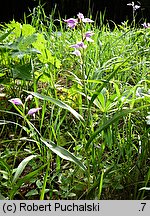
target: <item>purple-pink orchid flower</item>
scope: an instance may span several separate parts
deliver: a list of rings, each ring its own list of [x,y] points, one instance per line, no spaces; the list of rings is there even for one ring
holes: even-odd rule
[[[81,52],[78,50],[76,49],[71,53],[77,56],[81,57]]]
[[[93,38],[92,40],[91,37],[92,36],[95,34],[93,32],[89,31],[85,33],[85,39],[89,42],[94,42]]]
[[[132,6],[134,11],[138,10],[141,6],[140,5],[136,5],[133,1],[132,3],[128,3],[127,6]]]
[[[32,95],[28,95],[26,99],[25,98],[26,103],[27,101],[31,101],[33,97]]]
[[[64,22],[66,22],[68,27],[72,29],[76,27],[77,24],[81,22],[86,23],[90,23],[94,22],[94,21],[88,18],[84,18],[84,15],[82,13],[78,13],[77,15],[78,19],[71,18],[67,19],[64,19]]]
[[[71,53],[73,54],[80,57],[81,55],[81,53],[78,49],[82,48],[85,49],[87,48],[87,45],[83,44],[85,43],[81,41],[82,42],[79,42],[76,44],[69,46],[76,49]]]
[[[13,98],[8,101],[11,102],[13,104],[19,106],[17,105],[22,105],[23,104],[21,100],[22,99],[17,98]]]
[[[90,23],[94,22],[94,21],[88,18],[84,18],[83,20],[82,18],[82,22],[86,23]]]
[[[43,108],[33,108],[28,111],[28,115],[33,115],[37,112]]]
[[[82,19],[80,20],[84,19],[84,15],[83,14],[79,12],[77,15],[78,19]]]
[[[85,42],[80,41],[82,42],[79,42],[76,44],[69,46],[76,49],[77,49],[81,48],[86,49],[87,47],[88,46],[83,43]]]
[[[88,18],[84,18],[84,15],[83,14],[79,12],[77,15],[78,19],[82,21],[84,23],[90,23],[94,22],[94,21]]]
[[[144,28],[150,28],[150,23],[143,22],[145,23],[141,24]]]
[[[23,105],[23,104],[20,98],[13,98],[8,101],[17,106],[19,105]],[[35,113],[42,109],[43,108],[31,108],[28,112],[28,113],[26,114],[35,116]],[[30,95],[26,98],[26,102],[28,100],[30,100],[32,99],[32,95]]]
[[[83,48],[81,49],[86,49],[87,48],[87,44],[86,46],[83,41],[81,41],[76,44],[71,45],[70,47],[71,47],[76,49],[71,53],[73,54],[80,57],[81,56],[81,52],[77,49]],[[85,37],[84,40],[87,40],[89,42],[93,42],[95,41],[90,38],[93,34],[94,36],[94,33],[90,31],[89,31],[85,33]]]
[[[68,18],[70,19],[64,19],[64,22],[66,22],[68,27],[72,29],[73,28],[75,28],[76,24],[77,26],[78,20],[73,18]]]

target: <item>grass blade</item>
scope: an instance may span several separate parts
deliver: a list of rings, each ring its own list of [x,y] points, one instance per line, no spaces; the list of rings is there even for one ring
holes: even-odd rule
[[[97,93],[94,93],[92,97],[90,103],[90,107],[94,101],[97,97],[103,88],[105,87],[106,83],[108,83],[114,76],[118,71],[120,68],[120,67],[124,65],[125,62],[126,64],[126,62],[129,58],[126,59],[126,60],[122,62],[122,61],[117,63],[119,64],[115,69],[115,64],[114,67],[114,71],[108,76],[106,80],[108,82],[102,82],[104,83],[100,84],[100,86],[96,92]],[[98,84],[97,88],[99,86]]]
[[[122,117],[128,115],[126,114],[132,113],[141,109],[143,109],[149,107],[150,105],[144,105],[146,106],[137,107],[139,108],[131,109],[123,110],[115,114],[112,118],[107,121],[102,125],[92,134],[90,138],[86,144],[86,149],[88,148],[90,144],[96,137],[101,131],[105,129],[112,124]]]

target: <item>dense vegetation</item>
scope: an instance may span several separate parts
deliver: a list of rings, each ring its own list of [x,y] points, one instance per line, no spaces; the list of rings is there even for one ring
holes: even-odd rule
[[[149,25],[145,23],[144,27],[135,25],[133,16],[133,24],[129,26],[127,21],[110,29],[108,24],[103,25],[103,16],[99,15],[101,22],[99,27],[90,19],[84,18],[82,14],[78,14],[78,19],[70,20],[53,20],[53,14],[48,18],[41,7],[34,8],[31,24],[12,21],[2,26],[0,32],[0,199],[149,199],[150,179],[150,115],[149,111],[150,103],[150,76],[149,72],[150,62],[150,30]]]

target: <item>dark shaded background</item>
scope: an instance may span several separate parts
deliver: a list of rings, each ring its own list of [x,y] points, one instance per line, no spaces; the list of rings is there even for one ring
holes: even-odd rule
[[[79,12],[83,12],[86,16],[89,10],[89,5],[90,5],[91,10],[94,20],[99,11],[105,12],[103,11],[106,10],[105,20],[112,20],[116,23],[119,23],[128,19],[132,21],[132,7],[127,6],[127,3],[132,2],[132,0],[90,0],[90,4],[89,4],[89,0],[40,0],[41,4],[45,4],[44,8],[47,15],[51,13],[52,8],[54,8],[54,5],[57,4],[57,8],[55,16],[57,19],[59,14],[63,17],[71,17],[75,16]],[[39,0],[5,0],[1,2],[0,11],[0,23],[7,22],[11,21],[13,18],[17,21],[23,20],[25,12],[28,16],[30,14],[30,10],[32,11],[35,6],[38,6]],[[140,0],[141,4],[141,9],[138,10],[137,21],[144,22],[145,18],[149,23],[150,21],[150,0]]]

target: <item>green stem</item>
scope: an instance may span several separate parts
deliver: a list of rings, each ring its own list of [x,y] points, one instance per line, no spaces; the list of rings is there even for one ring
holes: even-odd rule
[[[50,167],[50,161],[49,163],[50,159],[50,155],[51,155],[50,151],[47,151],[47,162],[48,160],[46,172],[44,178],[43,186],[41,191],[40,200],[44,200],[44,197],[46,188],[47,180],[49,175]]]
[[[104,174],[104,170],[103,169],[101,175],[100,179],[99,190],[98,199],[100,200],[101,195],[102,191],[103,181]]]

